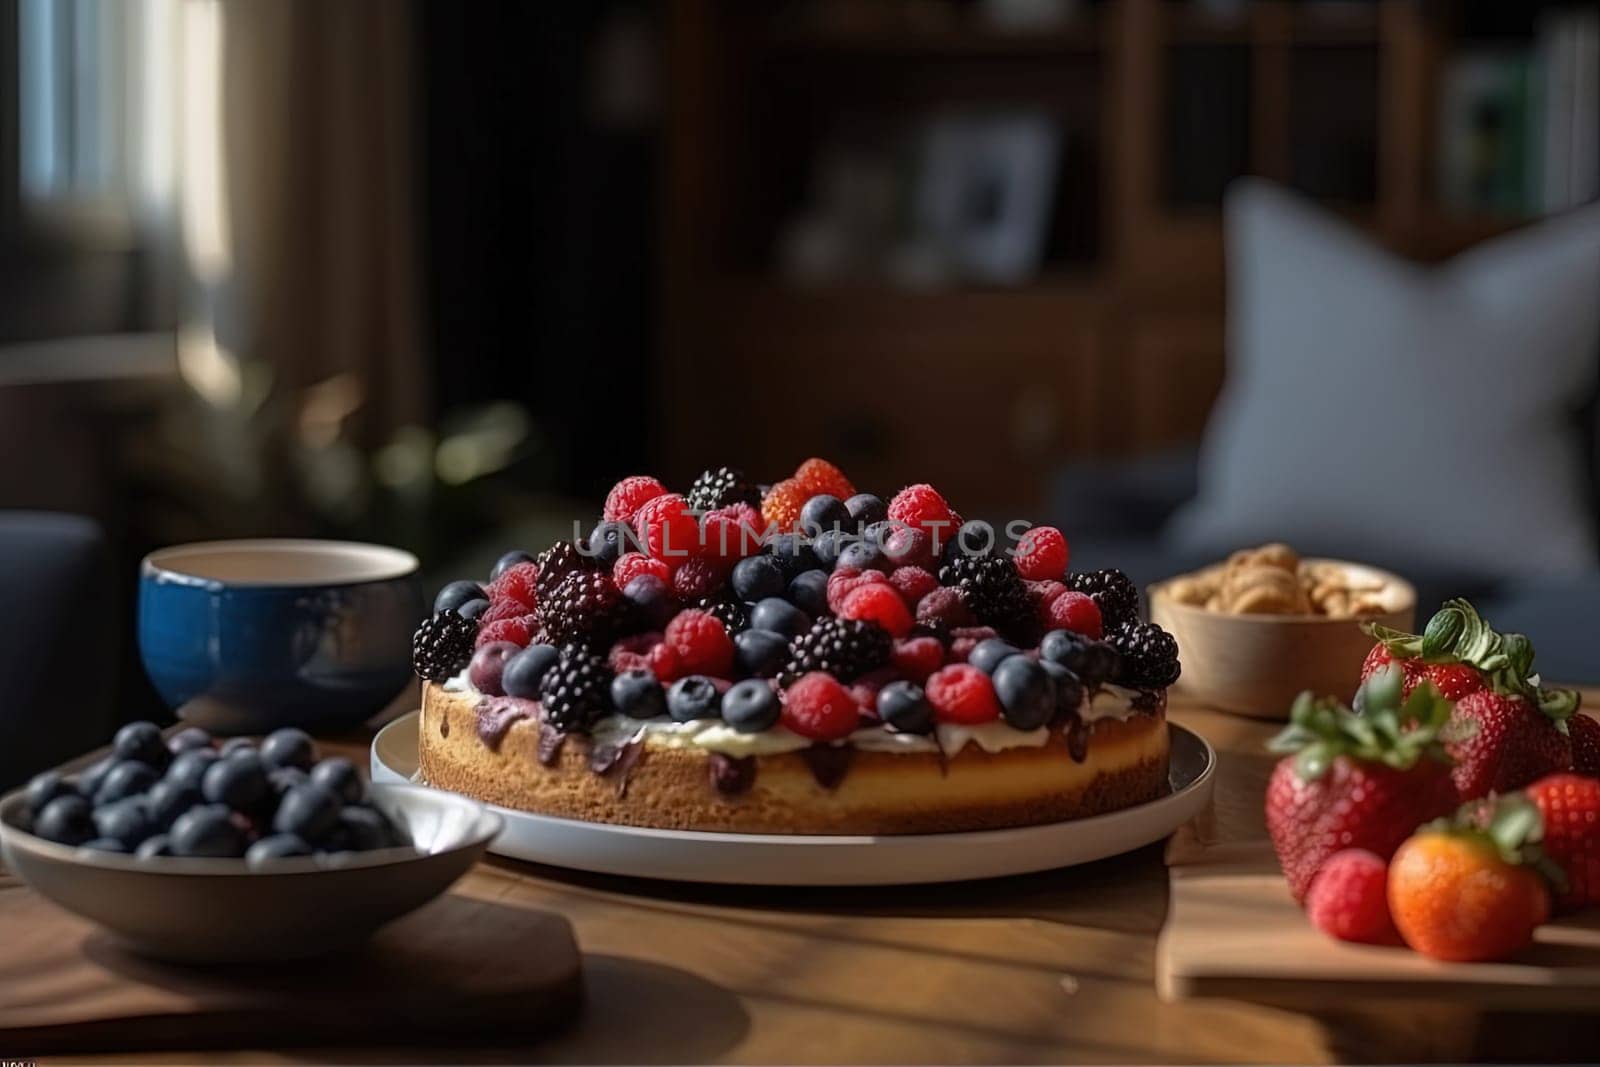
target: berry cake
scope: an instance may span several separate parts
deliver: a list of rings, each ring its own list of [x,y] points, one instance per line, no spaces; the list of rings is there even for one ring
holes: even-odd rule
[[[419,767],[427,782],[507,807],[554,816],[648,827],[760,833],[878,834],[965,831],[1044,823],[1103,813],[1154,799],[1166,790],[1168,750],[1164,692],[1180,673],[1176,643],[1164,630],[1138,619],[1138,590],[1121,571],[1069,572],[1067,540],[1053,527],[1032,527],[1008,545],[985,522],[964,522],[932,485],[913,485],[886,499],[858,491],[836,466],[813,458],[778,483],[760,488],[730,467],[704,472],[682,496],[645,475],[626,478],[610,490],[600,521],[581,539],[500,558],[487,584],[456,580],[445,586],[414,638],[414,666],[423,683]]]

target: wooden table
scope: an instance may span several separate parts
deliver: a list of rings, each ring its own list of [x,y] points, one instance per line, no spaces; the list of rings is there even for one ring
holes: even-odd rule
[[[589,1006],[565,1033],[532,1046],[496,1046],[488,1033],[482,1045],[433,1049],[371,1047],[103,1057],[118,1062],[328,1062],[855,1063],[1468,1061],[1473,1059],[1592,1060],[1598,1055],[1593,1018],[1490,1016],[1447,1004],[1399,1010],[1350,1002],[1313,1015],[1230,1001],[1161,1003],[1153,987],[1154,945],[1166,911],[1167,879],[1159,844],[1087,867],[969,884],[879,889],[758,889],[672,884],[577,874],[495,859],[480,865],[454,891],[508,905],[551,909],[571,919],[585,955]],[[1276,726],[1177,705],[1172,717],[1206,736],[1222,755],[1214,817],[1244,831],[1261,829],[1260,796],[1271,762],[1261,748]],[[363,741],[328,743],[364,760]]]

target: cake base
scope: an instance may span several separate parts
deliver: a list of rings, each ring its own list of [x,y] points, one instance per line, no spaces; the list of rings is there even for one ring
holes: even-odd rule
[[[428,783],[508,808],[564,818],[653,828],[771,834],[893,834],[973,831],[1039,824],[1091,816],[1146,802],[1167,792],[1169,738],[1161,707],[1124,718],[1103,718],[1085,725],[1081,760],[1074,758],[1062,730],[1053,730],[1047,744],[991,753],[972,743],[948,758],[936,752],[883,752],[831,746],[728,760],[703,749],[642,742],[631,751],[598,751],[584,739],[573,737],[554,747],[532,719],[519,720],[487,742],[479,731],[479,695],[424,683],[420,725],[419,764]]]

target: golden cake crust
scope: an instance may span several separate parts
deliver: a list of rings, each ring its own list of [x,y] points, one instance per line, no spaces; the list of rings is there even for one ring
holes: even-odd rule
[[[972,743],[947,760],[933,752],[850,751],[838,784],[826,789],[802,752],[752,756],[754,775],[747,789],[729,795],[712,785],[713,756],[704,749],[644,743],[635,760],[621,760],[603,774],[591,769],[591,745],[584,739],[568,738],[547,765],[539,760],[540,728],[531,719],[514,722],[493,748],[479,736],[477,708],[482,696],[423,683],[419,764],[428,783],[508,808],[573,819],[668,829],[756,833],[877,834],[972,831],[1039,824],[1105,813],[1154,799],[1167,791],[1169,741],[1164,713],[1158,709],[1124,719],[1104,718],[1089,724],[1086,758],[1076,762],[1059,732],[1041,747],[1017,747],[993,754]]]

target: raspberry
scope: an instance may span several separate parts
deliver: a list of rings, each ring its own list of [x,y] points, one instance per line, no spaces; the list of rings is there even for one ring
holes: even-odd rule
[[[535,610],[538,603],[536,588],[540,571],[537,564],[531,561],[517,564],[508,569],[488,587],[492,607],[504,601],[509,600],[521,606],[521,614]]]
[[[882,548],[885,555],[895,567],[914,566],[925,568],[931,566],[934,560],[933,539],[925,530],[903,525],[895,525],[883,539]]]
[[[607,658],[607,664],[614,674],[620,674],[630,670],[649,668],[649,660],[647,654],[613,647]]]
[[[1466,664],[1440,664],[1428,664],[1422,668],[1422,676],[1434,685],[1447,700],[1456,701],[1483,688],[1485,683],[1483,675],[1475,668]]]
[[[663,562],[652,558],[641,552],[627,552],[618,558],[612,569],[613,582],[620,589],[625,590],[629,582],[642,574],[650,574],[664,582],[670,582],[672,570]]]
[[[968,626],[951,629],[951,642],[948,655],[948,661],[954,663],[966,663],[973,648],[983,641],[998,636],[997,630],[986,626]]]
[[[603,519],[610,521],[631,521],[644,503],[667,493],[666,487],[656,478],[641,475],[627,477],[617,483],[609,492],[603,508]]]
[[[900,595],[891,585],[881,582],[873,582],[856,587],[844,597],[837,614],[844,618],[875,622],[893,637],[905,637],[910,632],[913,622],[911,614]]]
[[[883,668],[864,675],[849,685],[848,689],[862,716],[876,717],[876,705],[879,691],[897,677],[891,669]]]
[[[916,484],[905,488],[895,495],[888,507],[889,519],[923,531],[932,538],[936,546],[942,545],[949,539],[955,528],[952,512],[946,501],[930,484]]]
[[[678,655],[672,647],[663,642],[651,647],[646,654],[647,666],[663,684],[676,680],[685,673],[682,669]]]
[[[688,510],[683,498],[676,494],[664,494],[648,500],[635,514],[633,521],[641,545],[645,547],[651,557],[666,562],[669,567],[675,567],[694,554],[698,546],[700,529],[696,519]]]
[[[483,625],[523,616],[531,613],[531,609],[516,600],[506,598],[492,602],[490,607],[479,616],[478,622]]]
[[[668,623],[664,635],[664,642],[677,655],[678,669],[684,674],[703,674],[715,677],[727,677],[734,658],[734,645],[721,621],[707,612],[695,609],[688,609],[681,612]]]
[[[934,575],[921,567],[913,566],[903,566],[894,571],[889,577],[889,582],[899,593],[908,606],[916,606],[923,597],[939,587],[938,582]]]
[[[725,583],[730,567],[724,561],[708,557],[694,557],[683,562],[672,574],[671,584],[674,591],[681,599],[697,599],[709,596]]]
[[[1600,778],[1600,720],[1580,712],[1569,718],[1568,723],[1573,759],[1573,770],[1580,775]]]
[[[1057,597],[1068,591],[1065,585],[1058,581],[1025,581],[1029,598],[1033,602],[1037,616],[1042,623],[1049,625],[1048,607]]]
[[[1327,858],[1313,877],[1306,900],[1307,917],[1319,930],[1338,940],[1374,944],[1395,945],[1401,942],[1390,913],[1387,897],[1388,868],[1386,862],[1374,853],[1361,849],[1345,849]]]
[[[806,489],[806,497],[822,494],[832,495],[843,501],[856,494],[856,490],[850,481],[837,466],[820,458],[809,458],[798,466],[792,479]]]
[[[917,604],[916,613],[917,622],[947,628],[969,625],[976,621],[958,590],[953,588],[940,587],[924,595]]]
[[[892,665],[908,679],[921,684],[944,664],[945,648],[937,638],[929,636],[909,638],[895,642],[891,656]]]
[[[761,513],[765,527],[780,532],[789,532],[795,528],[805,501],[813,494],[797,481],[793,479],[787,479],[772,485],[762,502]]]
[[[1042,605],[1041,621],[1048,629],[1065,629],[1097,640],[1103,638],[1103,620],[1099,606],[1089,595],[1065,590],[1046,605]]]
[[[939,721],[963,724],[977,724],[997,720],[1001,714],[1001,708],[989,676],[977,668],[966,664],[954,664],[941,668],[929,677],[924,687],[927,698],[934,710]]]
[[[848,689],[831,675],[820,671],[809,673],[795,681],[785,692],[781,718],[782,724],[795,733],[815,741],[832,741],[844,738],[856,729],[860,719],[858,705]]]
[[[1025,579],[1040,580],[1059,580],[1066,572],[1069,555],[1067,542],[1059,530],[1048,526],[1037,526],[1026,531],[1019,541],[1015,554],[1015,561],[1019,572]]]
[[[475,647],[481,647],[495,641],[509,641],[522,647],[527,647],[537,629],[537,617],[531,614],[517,617],[507,618],[480,625]]]
[[[856,589],[869,585],[887,583],[888,579],[883,572],[876,570],[857,572],[850,568],[841,568],[829,576],[826,587],[826,597],[830,611],[838,615],[847,596]]]
[[[748,505],[740,503],[709,512],[702,518],[701,554],[726,559],[731,563],[758,552],[762,543],[760,514]]]

